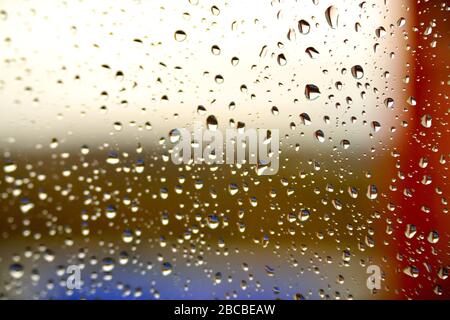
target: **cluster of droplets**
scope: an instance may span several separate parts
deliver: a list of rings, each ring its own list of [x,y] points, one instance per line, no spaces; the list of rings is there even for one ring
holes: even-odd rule
[[[344,3],[321,7],[318,0],[313,1],[312,17],[295,17],[273,43],[265,43],[247,55],[237,49],[231,50],[223,37],[209,36],[224,23],[229,4],[209,5],[191,0],[182,15],[184,21],[193,21],[201,11],[201,22],[187,29],[174,25],[169,38],[149,43],[149,37],[133,37],[127,40],[145,51],[145,61],[159,54],[156,67],[148,71],[146,62],[138,63],[137,72],[156,78],[154,83],[142,85],[128,68],[110,62],[89,66],[89,72],[99,73],[115,85],[95,84],[95,91],[101,117],[107,124],[105,141],[83,138],[78,142],[70,127],[67,134],[37,142],[36,149],[39,153],[28,156],[5,149],[1,186],[3,221],[1,229],[5,241],[18,242],[10,249],[0,252],[0,279],[6,284],[0,290],[1,297],[22,296],[32,287],[34,298],[56,297],[60,288],[67,296],[93,297],[116,293],[125,298],[170,298],[173,290],[176,297],[194,297],[200,289],[211,294],[207,297],[234,298],[280,297],[301,300],[309,298],[352,298],[366,283],[366,267],[377,261],[385,267],[391,258],[383,253],[397,238],[392,235],[399,230],[408,248],[415,241],[434,254],[446,235],[436,227],[425,228],[397,212],[409,202],[420,202],[420,210],[427,218],[432,211],[426,200],[416,200],[417,186],[432,186],[446,214],[447,200],[432,171],[435,165],[447,170],[445,154],[439,149],[440,130],[429,151],[439,155],[439,159],[424,154],[412,168],[405,167],[397,130],[407,129],[410,119],[404,115],[420,107],[410,88],[413,72],[409,69],[405,72],[365,63],[365,57],[354,56],[346,21],[350,9]],[[263,142],[270,145],[273,129],[281,129],[280,172],[275,176],[263,176],[268,164],[199,165],[192,162],[176,166],[170,161],[174,148],[182,139],[179,127],[190,127],[193,119],[200,120],[205,129],[216,132],[227,127],[242,132],[254,124],[269,128]],[[364,38],[363,47],[372,55],[396,57],[387,40],[402,38],[408,40],[409,21],[388,11],[391,4],[376,5],[363,1],[350,7],[360,14],[351,30]],[[430,108],[420,110],[414,139],[424,139],[434,126],[447,122]],[[225,28],[232,36],[244,34],[265,23],[259,18],[246,21],[235,19]],[[408,262],[400,269],[402,274],[418,280],[423,272],[417,258],[399,253],[394,259]],[[80,293],[67,287],[68,266],[80,266],[84,285]],[[201,63],[192,71],[176,59],[179,55],[187,61],[202,55],[217,62],[217,68],[206,69]],[[365,15],[376,14],[379,9],[391,23],[366,31]],[[434,21],[417,28],[433,49],[437,45],[436,26]],[[438,283],[448,279],[448,266],[439,262],[438,268],[425,267]],[[344,34],[342,62],[330,39],[339,33]],[[282,2],[272,1],[270,14],[282,21]],[[319,66],[317,74],[302,74],[304,64]],[[382,171],[395,168],[395,177],[386,182]],[[145,106],[132,99],[144,90]],[[0,22],[12,20],[3,8],[0,12]],[[196,34],[205,28],[206,40],[198,41]],[[136,118],[118,116],[117,109],[124,110]],[[413,186],[398,187],[403,180],[413,180]],[[399,189],[405,202],[397,204],[395,198]],[[302,284],[319,277],[311,289]],[[194,151],[201,144],[193,138],[190,144]],[[322,47],[316,44],[315,36],[324,38]],[[435,285],[434,292],[442,295],[441,285]],[[169,104],[183,106],[174,112]],[[31,87],[25,86],[27,94],[35,93]]]

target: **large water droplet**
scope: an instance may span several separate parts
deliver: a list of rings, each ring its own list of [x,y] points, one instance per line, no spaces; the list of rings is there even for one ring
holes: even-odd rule
[[[313,47],[308,47],[305,51],[309,56],[310,58],[315,59],[319,56],[319,52]]]
[[[327,8],[325,12],[326,19],[328,23],[331,28],[336,29],[338,26],[339,15],[338,10],[335,6],[331,6]]]
[[[302,113],[301,115],[300,113],[300,118],[303,124],[305,125],[309,125],[311,124],[311,120],[309,115],[306,113]]]
[[[177,30],[174,35],[175,40],[179,42],[180,42],[184,41],[187,37],[187,35],[184,31],[180,30]]]
[[[430,128],[432,125],[432,119],[431,115],[427,114],[426,114],[421,117],[421,125],[426,128]]]
[[[364,72],[362,67],[360,65],[356,65],[351,68],[351,72],[354,78],[356,79],[360,79],[364,76]]]
[[[321,143],[323,143],[325,140],[325,136],[322,130],[318,130],[316,131],[315,132],[315,136],[317,140]]]
[[[318,87],[316,85],[312,84],[307,84],[305,87],[305,95],[308,100],[313,100],[317,99],[320,95],[320,91]]]
[[[175,143],[177,143],[180,139],[181,134],[179,130],[177,129],[172,129],[169,133],[169,138],[170,142]]]
[[[23,276],[24,272],[24,268],[23,265],[18,263],[15,263],[10,266],[9,270],[11,277],[15,279],[19,279]]]
[[[214,131],[217,130],[218,126],[218,123],[217,118],[213,115],[209,115],[206,121],[207,129],[210,130]]]
[[[168,262],[164,262],[162,265],[161,270],[163,276],[167,276],[171,274],[173,269],[172,264]]]
[[[283,55],[285,54],[279,54],[277,58],[277,61],[280,66],[283,66],[287,64],[287,60],[285,56]]]
[[[308,34],[310,30],[310,24],[305,20],[302,20],[298,21],[298,28],[300,32],[300,33],[304,34]]]

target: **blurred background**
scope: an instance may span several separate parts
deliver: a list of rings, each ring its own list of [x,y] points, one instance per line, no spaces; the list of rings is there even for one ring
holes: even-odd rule
[[[449,299],[449,220],[447,204],[448,110],[448,4],[440,1],[328,1],[324,0],[258,1],[46,1],[0,1],[0,144],[3,160],[0,183],[0,297],[9,299]],[[280,168],[276,176],[259,176],[254,165],[174,165],[169,158],[174,141],[169,132],[176,128],[191,128],[198,120],[206,126],[212,116],[220,130],[237,127],[278,129],[280,133]],[[81,266],[82,289],[67,290],[67,266]],[[367,266],[379,266],[382,272],[381,289],[372,290],[367,287]]]

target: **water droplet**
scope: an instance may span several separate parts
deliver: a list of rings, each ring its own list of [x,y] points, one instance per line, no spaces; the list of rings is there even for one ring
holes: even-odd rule
[[[417,233],[417,229],[415,225],[411,224],[409,224],[406,226],[405,235],[408,239],[412,239],[415,235]]]
[[[415,106],[417,103],[415,97],[411,96],[407,99],[407,103],[412,106]]]
[[[9,271],[12,278],[17,279],[21,279],[24,274],[24,269],[23,265],[18,263],[13,263],[15,264],[10,265]]]
[[[222,84],[224,81],[224,79],[222,75],[216,75],[215,78],[215,82],[219,84]]]
[[[305,87],[305,95],[308,100],[313,100],[317,99],[320,95],[320,91],[318,87],[316,85],[312,84],[307,84]]]
[[[350,141],[345,139],[341,140],[341,145],[344,149],[348,149],[350,146]]]
[[[309,56],[310,58],[314,59],[318,58],[319,54],[319,52],[313,47],[308,47],[305,51]]]
[[[106,208],[106,216],[108,219],[112,219],[116,217],[117,212],[115,206],[113,205],[108,205]]]
[[[206,108],[204,106],[200,105],[197,107],[197,113],[200,115],[205,115],[206,113]]]
[[[133,234],[132,230],[128,229],[124,230],[124,231],[122,235],[122,239],[125,243],[129,243],[132,242],[133,238]]]
[[[34,208],[34,204],[27,198],[23,198],[22,200],[21,198],[20,208],[21,212],[25,214],[29,212],[30,210]]]
[[[376,29],[375,32],[377,37],[380,38],[385,36],[386,35],[386,31],[384,27],[380,27]]]
[[[169,139],[171,143],[176,143],[180,140],[181,134],[179,130],[177,129],[172,129],[169,133]]]
[[[81,148],[81,154],[86,155],[90,152],[88,151],[90,151],[88,146],[87,145],[83,145]]]
[[[13,162],[9,161],[7,162],[6,162],[3,168],[5,173],[10,173],[14,172],[17,168],[17,165]]]
[[[310,211],[307,209],[301,209],[298,215],[298,219],[301,221],[307,221],[309,219],[310,215]]]
[[[210,229],[216,229],[219,225],[219,218],[214,214],[209,214],[207,218],[207,224]]]
[[[287,34],[287,36],[288,40],[293,41],[296,39],[296,34],[294,29],[292,28],[290,28]]]
[[[331,6],[327,8],[325,12],[326,19],[328,23],[331,28],[336,29],[338,26],[339,14],[338,10],[335,6]]]
[[[435,231],[431,231],[428,236],[427,239],[429,243],[436,244],[439,240],[439,234],[438,232],[434,230]]]
[[[216,6],[215,5],[211,7],[211,11],[213,15],[218,16],[220,13],[220,9]]]
[[[405,268],[404,267],[403,271],[405,274],[413,278],[417,278],[419,275],[419,269],[415,266],[409,266]]]
[[[421,117],[421,125],[426,128],[430,128],[432,125],[432,119],[431,115],[427,114],[426,114]]]
[[[310,24],[305,20],[302,20],[298,21],[298,28],[300,32],[300,33],[304,34],[308,34],[310,30]]]
[[[177,30],[174,35],[175,40],[179,42],[180,42],[184,41],[187,37],[187,35],[184,31],[180,30]]]
[[[267,265],[265,267],[266,274],[270,277],[273,277],[275,274],[275,269]]]
[[[111,153],[110,151],[106,160],[107,163],[110,164],[115,165],[119,163],[119,155],[115,152],[111,151]]]
[[[206,121],[207,129],[213,131],[217,130],[218,126],[218,122],[215,116],[213,115],[209,115]]]
[[[114,269],[115,265],[115,262],[113,258],[107,257],[103,259],[102,264],[102,270],[105,272],[110,272]]]
[[[351,68],[351,72],[353,76],[355,79],[359,79],[363,78],[364,74],[363,68],[359,65],[356,65]]]
[[[216,55],[220,55],[221,51],[219,46],[215,45],[213,45],[211,49],[212,54]]]
[[[369,185],[367,189],[367,194],[366,194],[368,199],[373,200],[377,198],[378,193],[377,187],[374,185]]]
[[[222,280],[222,274],[221,272],[217,272],[214,276],[214,281],[216,284],[220,284]]]
[[[378,132],[381,128],[381,124],[377,121],[372,121],[371,125],[374,132]]]
[[[121,131],[122,129],[122,124],[119,122],[114,122],[113,126],[116,131]]]
[[[300,118],[302,122],[302,124],[306,125],[310,125],[311,124],[311,120],[309,115],[306,113],[302,113],[301,115],[300,113]]]
[[[237,185],[233,183],[231,184],[230,184],[228,189],[230,194],[231,195],[235,195],[239,190]]]
[[[394,99],[390,98],[386,98],[384,101],[385,106],[388,108],[393,108],[394,106]]]
[[[287,64],[287,61],[284,55],[285,54],[279,54],[277,58],[277,61],[280,66],[283,66]]]
[[[267,52],[267,47],[265,44],[261,49],[259,56],[262,58],[264,58],[266,56]]]
[[[315,132],[315,136],[317,140],[321,143],[323,143],[325,140],[325,136],[322,130],[318,130],[316,131]]]

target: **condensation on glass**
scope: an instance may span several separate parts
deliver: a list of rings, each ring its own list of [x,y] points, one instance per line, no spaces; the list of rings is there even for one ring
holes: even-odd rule
[[[13,0],[0,2],[0,145],[3,164],[0,176],[0,298],[22,298],[227,299],[367,299],[449,298],[449,220],[447,199],[448,115],[448,4],[442,1],[382,0],[358,1],[301,0],[269,1],[31,1]],[[268,128],[279,132],[279,171],[274,175],[259,175],[258,164],[172,163],[171,158],[179,127],[191,130],[197,122],[216,131]]]

